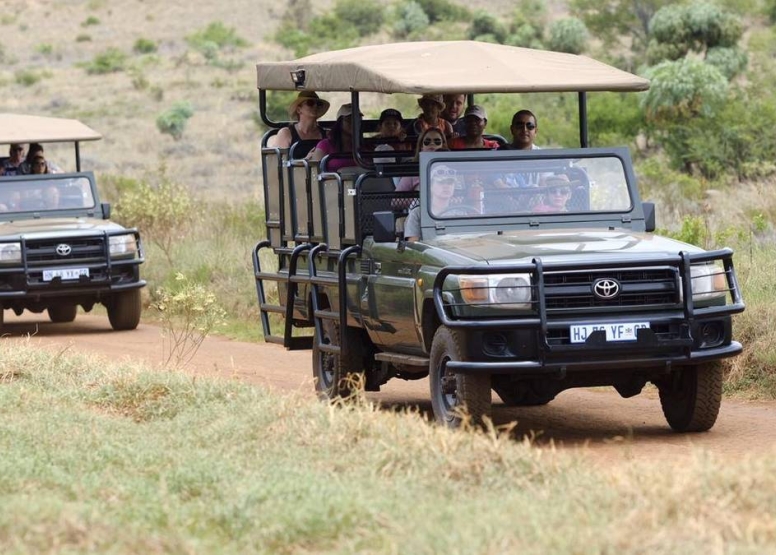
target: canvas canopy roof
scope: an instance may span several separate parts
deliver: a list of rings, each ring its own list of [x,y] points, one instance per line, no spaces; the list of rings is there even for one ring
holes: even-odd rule
[[[102,139],[102,135],[77,120],[69,119],[16,114],[0,113],[0,144],[23,143],[35,142],[39,143],[89,141]]]
[[[257,64],[258,89],[274,90],[356,91],[386,93],[409,93],[414,94],[456,92],[467,94],[489,92],[515,93],[526,92],[639,91],[648,89],[650,81],[584,56],[473,41],[440,41],[436,42],[410,42],[367,46],[315,54],[288,62],[265,62]],[[305,79],[301,87],[296,87],[290,74],[304,69]]]

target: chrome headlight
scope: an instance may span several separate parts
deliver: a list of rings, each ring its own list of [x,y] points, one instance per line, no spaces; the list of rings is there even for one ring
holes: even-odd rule
[[[109,251],[111,256],[115,256],[117,257],[130,255],[134,257],[137,252],[137,243],[134,234],[126,234],[122,235],[109,236]]]
[[[530,309],[532,296],[530,274],[495,274],[481,276],[467,275],[458,277],[458,281],[462,298],[465,303],[472,305],[491,306],[496,308],[525,309]]]
[[[691,287],[693,294],[693,301],[707,300],[722,297],[729,291],[725,271],[725,270],[717,264],[699,264],[691,266]]]
[[[12,243],[4,243],[0,244],[0,263],[21,263],[21,246],[20,242],[14,242]]]

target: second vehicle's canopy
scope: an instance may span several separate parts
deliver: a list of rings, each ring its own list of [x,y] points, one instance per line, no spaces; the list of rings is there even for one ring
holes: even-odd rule
[[[513,93],[528,92],[639,91],[648,89],[650,81],[584,56],[473,41],[439,41],[435,42],[410,42],[367,46],[315,54],[288,62],[265,62],[257,64],[258,89],[270,90],[359,91],[363,92],[419,94],[455,92],[464,94],[491,92]]]
[[[88,141],[101,139],[102,135],[77,120],[69,119],[6,113],[0,113],[0,144],[27,143],[33,142],[40,143]]]

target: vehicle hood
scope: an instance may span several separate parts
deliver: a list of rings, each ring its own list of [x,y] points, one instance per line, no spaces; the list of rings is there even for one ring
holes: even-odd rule
[[[112,231],[124,229],[123,227],[107,220],[83,217],[70,217],[68,218],[51,218],[27,219],[12,221],[0,221],[0,236],[4,237],[13,236],[23,236],[31,238],[49,236],[53,234],[63,236],[89,233],[100,234],[106,231]]]
[[[459,234],[440,237],[426,243],[428,249],[441,251],[471,260],[472,264],[483,263],[495,265],[519,262],[529,262],[535,257],[558,262],[578,260],[580,256],[606,259],[611,257],[640,259],[647,255],[654,257],[660,255],[673,256],[682,251],[693,253],[704,252],[699,247],[649,233],[635,233],[627,230],[555,229],[556,230],[511,231],[500,234]]]

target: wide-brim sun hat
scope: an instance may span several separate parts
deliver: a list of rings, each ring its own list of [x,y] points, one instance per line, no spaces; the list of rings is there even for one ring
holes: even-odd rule
[[[442,94],[425,94],[418,99],[418,104],[421,108],[425,102],[432,102],[438,105],[440,110],[444,110],[445,106],[446,106],[444,102]]]
[[[305,91],[300,92],[295,100],[289,105],[288,112],[289,116],[293,119],[295,118],[297,108],[304,102],[308,100],[314,100],[318,102],[319,106],[316,112],[318,118],[322,117],[330,108],[330,103],[324,99],[322,99],[313,91]]]

